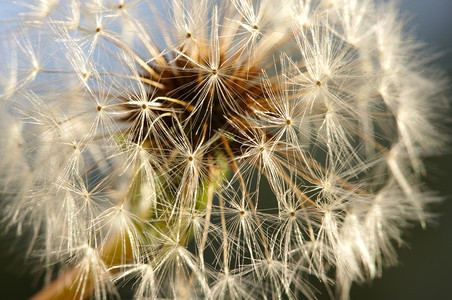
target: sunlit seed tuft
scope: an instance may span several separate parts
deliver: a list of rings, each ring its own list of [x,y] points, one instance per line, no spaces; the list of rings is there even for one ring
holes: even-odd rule
[[[422,158],[436,154],[444,145],[444,135],[439,131],[446,81],[427,65],[426,55],[407,33],[395,6],[385,1],[350,0],[231,0],[85,1],[25,0],[21,13],[5,30],[0,85],[0,194],[3,208],[0,220],[9,231],[16,227],[18,235],[31,236],[29,256],[41,258],[48,278],[55,278],[34,298],[101,299],[120,296],[116,288],[131,287],[134,299],[315,299],[318,295],[310,280],[323,282],[328,295],[334,290],[338,299],[348,300],[352,285],[381,276],[383,267],[397,263],[396,247],[403,244],[402,232],[416,222],[425,228],[431,218],[427,205],[439,199],[420,182],[426,171]]]

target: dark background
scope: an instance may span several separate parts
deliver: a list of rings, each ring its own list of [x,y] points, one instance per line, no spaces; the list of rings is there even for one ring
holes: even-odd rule
[[[438,191],[445,198],[442,203],[433,207],[432,211],[438,214],[437,224],[431,224],[426,231],[417,226],[403,235],[408,245],[399,250],[399,266],[384,270],[383,277],[363,286],[353,286],[351,296],[351,300],[368,299],[401,300],[452,299],[452,167],[452,146],[448,146],[444,155],[427,159],[428,174],[426,181],[431,188]],[[411,16],[409,26],[415,28],[418,38],[426,42],[434,53],[440,53],[441,57],[432,63],[445,73],[448,77],[452,79],[452,0],[406,0],[401,3],[402,11]],[[0,236],[0,299],[28,299],[39,287],[38,275],[30,273],[30,262],[24,262],[19,242],[14,238],[7,236]],[[16,14],[7,0],[0,0],[0,20]],[[449,135],[452,131],[452,111],[450,107],[443,119],[450,123],[443,133]],[[325,294],[319,299],[329,299]],[[449,87],[449,96],[452,90]]]

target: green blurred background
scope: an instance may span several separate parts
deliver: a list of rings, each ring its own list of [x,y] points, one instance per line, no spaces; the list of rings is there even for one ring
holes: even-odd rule
[[[417,226],[404,234],[407,245],[399,250],[399,266],[384,270],[383,277],[363,286],[353,286],[351,296],[352,300],[368,299],[373,300],[433,300],[452,299],[452,146],[449,146],[444,155],[427,159],[428,176],[425,181],[433,190],[437,190],[445,198],[442,203],[432,208],[433,212],[438,214],[437,223],[430,225],[426,231]],[[410,27],[415,27],[418,38],[426,42],[434,53],[440,53],[441,57],[433,63],[452,80],[452,0],[407,0],[401,2],[402,11],[411,16]],[[24,262],[21,242],[10,236],[0,236],[0,299],[9,300],[27,299],[40,288],[39,277],[35,274],[30,273],[30,262]],[[8,0],[0,0],[0,21],[16,14],[17,9],[10,5]],[[447,114],[443,119],[449,123],[444,135],[452,134],[452,108],[444,109]],[[330,299],[325,295],[320,295],[320,299]],[[451,96],[452,88],[448,88]]]

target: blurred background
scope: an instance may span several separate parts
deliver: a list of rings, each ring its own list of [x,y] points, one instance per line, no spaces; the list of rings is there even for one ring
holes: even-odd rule
[[[399,300],[452,299],[452,146],[449,146],[444,155],[427,159],[428,176],[425,181],[433,190],[437,190],[445,198],[442,203],[432,207],[432,211],[438,215],[437,224],[430,224],[426,230],[422,230],[419,225],[415,226],[409,231],[404,234],[407,245],[399,250],[399,266],[384,270],[383,277],[363,286],[353,286],[351,296],[351,300],[370,299]],[[431,51],[432,55],[438,53],[439,57],[432,63],[442,71],[452,80],[452,0],[405,0],[400,2],[401,10],[410,17],[409,28],[413,28],[418,38],[426,43]],[[29,262],[24,262],[20,242],[10,236],[0,236],[0,299],[16,300],[27,299],[39,289],[39,277],[35,274],[30,273]],[[0,21],[15,15],[19,9],[10,4],[11,0],[0,0]],[[445,134],[452,134],[452,110],[450,106],[444,119],[449,122]],[[452,99],[452,88],[449,88],[449,99]],[[0,22],[0,34],[5,25]],[[325,295],[320,295],[320,299],[330,299]],[[0,56],[0,64],[4,58]]]

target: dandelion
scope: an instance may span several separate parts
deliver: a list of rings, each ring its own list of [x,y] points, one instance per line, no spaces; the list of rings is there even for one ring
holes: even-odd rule
[[[48,282],[33,299],[95,299],[120,298],[121,287],[130,283],[137,299],[261,299],[316,299],[320,282],[339,299],[348,299],[352,282],[364,282],[381,276],[383,267],[397,263],[396,247],[403,243],[401,233],[409,225],[417,222],[424,226],[430,218],[426,205],[438,199],[420,183],[425,173],[421,158],[438,153],[444,142],[436,123],[446,81],[426,67],[419,45],[404,33],[401,19],[394,5],[366,0],[257,0],[79,1],[38,0],[21,3],[25,9],[9,26],[9,36],[5,40],[0,94],[2,223],[7,229],[32,233],[28,254],[40,258]]]

